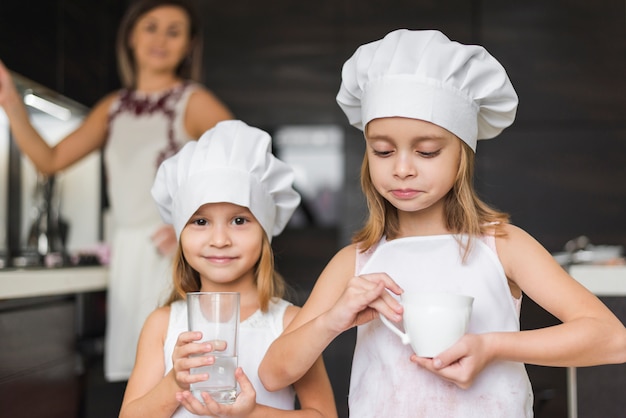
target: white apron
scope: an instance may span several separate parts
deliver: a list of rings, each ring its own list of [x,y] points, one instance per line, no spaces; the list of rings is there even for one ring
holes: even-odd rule
[[[532,416],[533,394],[524,364],[512,362],[494,362],[484,369],[470,388],[463,390],[411,362],[412,350],[377,319],[358,327],[351,377],[349,403],[351,417],[362,418],[387,416],[397,418],[447,418],[452,417],[503,418],[527,418]],[[452,235],[402,238],[387,242],[383,240],[371,255],[357,253],[357,260],[369,257],[358,274],[385,272],[407,292],[426,291],[446,291],[475,297],[468,333],[500,331],[519,331],[519,316],[503,269],[494,251],[480,239],[475,240],[473,250],[466,264],[461,263],[461,253],[457,242]]]

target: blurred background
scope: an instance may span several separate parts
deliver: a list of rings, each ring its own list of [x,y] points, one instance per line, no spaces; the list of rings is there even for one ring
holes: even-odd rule
[[[229,2],[197,0],[204,26],[204,84],[229,106],[237,117],[274,135],[276,153],[296,167],[297,185],[305,201],[286,231],[274,241],[278,268],[293,286],[293,300],[302,304],[324,265],[362,223],[366,213],[358,179],[364,145],[361,132],[351,127],[334,100],[340,84],[341,66],[360,44],[378,39],[394,28],[439,29],[455,41],[481,44],[505,66],[521,100],[515,124],[496,139],[478,144],[476,187],[485,201],[510,214],[513,223],[528,231],[551,252],[562,252],[567,241],[584,234],[595,245],[626,246],[626,2],[622,0],[529,0],[522,2],[507,0],[321,0],[314,2],[279,0],[242,0]],[[114,50],[116,29],[129,0],[0,0],[0,59],[12,70],[88,109],[103,95],[119,87]],[[92,321],[81,329],[77,339],[71,329],[61,344],[77,344],[80,367],[75,367],[40,416],[117,416],[123,385],[103,382],[98,348],[79,349],[82,336],[97,342],[103,328],[101,314],[106,292],[95,292],[63,300],[72,315],[88,306]],[[0,117],[0,251],[11,252],[12,241],[23,240],[23,224],[32,186],[15,185],[14,153],[4,115]],[[65,197],[68,223],[87,222],[73,242],[75,247],[102,239],[102,214],[106,212],[107,198],[102,194],[100,166],[96,157],[91,169],[90,197]],[[566,369],[529,367],[536,398],[536,417],[567,417]],[[337,338],[325,353],[341,415],[347,416],[346,400],[354,332],[349,332]],[[605,389],[592,382],[610,379],[609,387],[626,387],[626,369],[618,374],[601,370],[591,383],[579,393],[580,416],[618,416],[597,411],[616,405],[624,411],[624,400],[613,397],[607,402],[591,403]],[[523,305],[522,326],[528,328],[554,323],[554,319],[527,299]],[[7,365],[11,358],[0,345],[0,386],[15,387],[20,381]],[[0,402],[35,401],[30,383],[24,383],[28,390],[13,392]],[[16,307],[0,304],[0,327],[15,323]],[[626,318],[623,302],[610,299],[607,304]],[[42,386],[35,399],[40,400],[51,389]],[[51,404],[67,405],[57,414]],[[33,173],[19,176],[26,183]]]

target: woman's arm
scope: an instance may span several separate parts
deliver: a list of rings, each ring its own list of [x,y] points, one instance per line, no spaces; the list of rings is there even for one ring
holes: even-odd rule
[[[13,136],[19,148],[33,163],[37,170],[45,174],[52,174],[69,166],[103,145],[106,138],[108,110],[115,94],[110,94],[99,102],[76,130],[71,133],[54,147],[50,147],[33,126],[30,121],[28,113],[21,97],[17,92],[7,68],[0,61],[0,104],[4,109],[7,115]]]
[[[269,348],[259,368],[259,376],[266,388],[271,391],[278,390],[301,379],[314,364],[333,339],[346,330],[370,321],[378,316],[378,311],[394,321],[399,321],[401,317],[402,307],[386,290],[399,294],[403,291],[385,274],[372,274],[354,277],[356,246],[350,245],[335,255],[318,279],[308,299],[300,311],[278,339]]]

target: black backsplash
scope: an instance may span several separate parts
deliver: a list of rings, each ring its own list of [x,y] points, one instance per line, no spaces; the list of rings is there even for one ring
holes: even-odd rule
[[[626,244],[626,48],[625,3],[621,0],[594,2],[572,2],[568,0],[519,2],[510,0],[495,2],[476,0],[421,1],[329,0],[310,2],[246,0],[228,3],[201,0],[197,2],[205,25],[205,82],[242,120],[270,131],[286,124],[337,124],[345,129],[348,140],[360,140],[360,134],[349,126],[334,99],[340,83],[341,66],[359,44],[377,39],[393,28],[436,28],[462,43],[481,43],[504,64],[519,95],[520,104],[516,123],[496,139],[479,143],[477,156],[477,188],[486,200],[512,215],[512,221],[530,232],[551,251],[560,251],[566,240],[585,233],[596,244]],[[119,0],[57,0],[33,2],[6,0],[0,3],[0,57],[10,68],[88,106],[119,85],[115,64],[114,42],[117,24],[129,1]],[[345,225],[340,237],[345,242],[365,211],[359,198],[358,177],[360,158],[349,157],[346,164],[346,200],[343,204]],[[346,144],[346,152],[360,152],[360,145]]]

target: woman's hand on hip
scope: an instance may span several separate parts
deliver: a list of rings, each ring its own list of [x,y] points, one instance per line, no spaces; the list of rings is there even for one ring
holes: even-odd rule
[[[157,250],[162,256],[166,256],[173,255],[177,247],[178,243],[175,231],[172,225],[163,225],[157,229],[155,233],[151,237],[152,241],[154,244]]]

